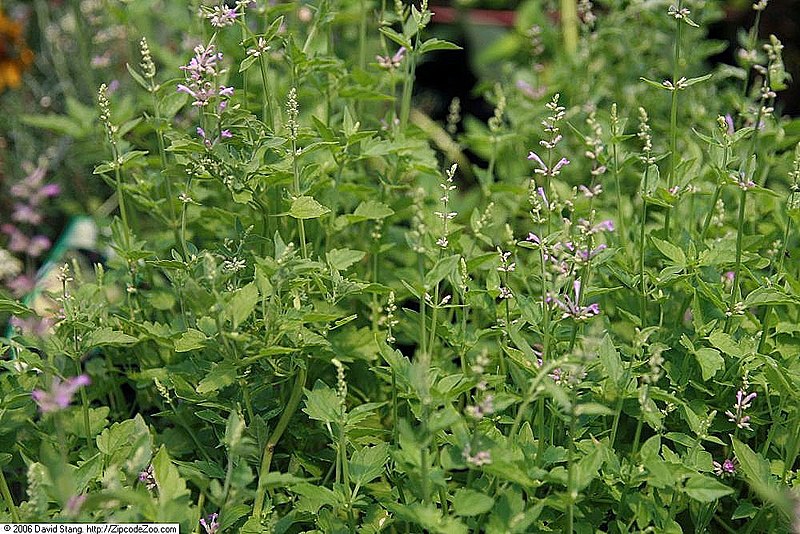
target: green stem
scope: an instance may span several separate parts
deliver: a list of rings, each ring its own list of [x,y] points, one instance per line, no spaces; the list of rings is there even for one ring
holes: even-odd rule
[[[574,533],[574,502],[577,495],[573,489],[574,477],[574,435],[576,427],[575,422],[574,405],[570,412],[569,435],[567,466],[567,523],[565,531],[568,534]]]
[[[275,428],[269,438],[263,452],[259,473],[258,485],[254,502],[252,517],[260,520],[263,507],[265,500],[267,475],[269,471],[274,450],[299,406],[305,384],[306,383],[307,371],[304,365],[301,365],[298,370],[294,385],[284,410]]]
[[[266,51],[261,53],[259,59],[259,63],[262,80],[262,122],[268,126],[273,133],[275,130],[274,115],[271,100],[269,94],[271,92],[267,74]]]
[[[8,485],[5,476],[4,472],[0,467],[0,491],[10,514],[11,518],[14,523],[20,523],[20,517],[16,506],[14,502]]]
[[[641,293],[640,296],[640,318],[642,327],[646,326],[646,292],[645,269],[646,234],[645,230],[647,213],[647,202],[644,196],[644,191],[642,191],[642,208],[640,224],[640,234],[639,245],[640,249],[639,266],[639,273]],[[647,183],[648,169],[644,170],[644,183]]]
[[[676,19],[676,36],[674,44],[673,70],[670,118],[670,169],[668,177],[668,186],[670,189],[675,185],[676,177],[676,168],[678,163],[677,142],[677,135],[678,92],[677,83],[679,75],[680,57],[680,45],[682,30],[682,19]],[[667,238],[669,234],[671,208],[668,208],[665,215],[664,232],[664,237]],[[679,0],[677,8],[679,12],[682,8],[682,0]]]
[[[293,179],[293,187],[294,189],[293,193],[295,197],[299,197],[301,193],[300,186],[300,181],[297,157],[297,145],[296,141],[293,137],[291,140]],[[302,255],[304,259],[308,258],[307,244],[303,218],[297,218]]]
[[[742,252],[742,244],[745,210],[747,191],[743,188],[740,195],[740,202],[737,227],[736,250],[736,255],[734,273],[734,277],[729,304],[728,314],[725,321],[724,332],[728,334],[730,327],[735,303],[738,294],[740,294],[740,272]]]
[[[577,50],[578,42],[578,21],[577,8],[575,0],[560,0],[561,22],[565,49],[569,56],[574,56]]]

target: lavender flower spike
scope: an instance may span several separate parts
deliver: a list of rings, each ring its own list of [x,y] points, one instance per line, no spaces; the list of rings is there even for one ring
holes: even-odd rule
[[[31,394],[33,399],[39,407],[42,413],[48,413],[58,411],[68,407],[71,402],[74,395],[81,387],[89,385],[91,381],[88,375],[83,374],[69,379],[62,382],[58,377],[54,379],[51,391],[35,390]]]

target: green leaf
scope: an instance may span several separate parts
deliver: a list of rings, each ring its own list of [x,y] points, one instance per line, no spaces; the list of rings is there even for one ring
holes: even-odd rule
[[[314,198],[307,196],[300,196],[294,200],[289,211],[290,216],[297,219],[312,219],[317,218],[325,214],[330,212],[330,210],[316,201]]]
[[[364,251],[348,249],[333,249],[326,253],[326,257],[329,264],[335,269],[341,271],[345,270],[362,259],[366,254]]]
[[[678,247],[666,241],[657,238],[651,235],[651,240],[661,253],[668,258],[675,264],[682,267],[686,266],[686,258],[684,252]]]
[[[730,335],[725,333],[720,330],[715,330],[708,338],[711,344],[722,352],[730,356],[741,358],[745,356],[745,351]]]
[[[734,489],[709,476],[697,474],[690,477],[685,484],[684,491],[690,498],[702,502],[713,502],[727,495],[734,493]]]
[[[370,482],[381,475],[384,471],[388,456],[388,445],[385,443],[381,443],[375,446],[363,448],[354,452],[349,461],[350,473],[353,481],[358,485],[362,486]]]
[[[126,63],[126,67],[128,71],[131,76],[141,87],[149,92],[150,90],[150,85],[141,74],[136,71],[130,64]]]
[[[231,322],[234,330],[238,329],[239,325],[243,322],[252,314],[259,299],[259,291],[254,282],[252,282],[235,291],[228,305],[227,311],[231,319]]]
[[[454,494],[453,501],[453,508],[455,515],[462,516],[476,516],[490,511],[493,507],[495,502],[493,498],[485,493],[469,489],[460,489]]]
[[[391,28],[387,26],[379,27],[379,31],[391,40],[399,45],[404,47],[408,50],[412,50],[413,48],[409,39],[408,39]]]
[[[420,46],[419,51],[420,54],[424,54],[432,51],[441,50],[461,50],[462,47],[448,41],[443,40],[435,38],[432,38],[427,40]]]
[[[138,342],[137,338],[120,331],[116,331],[109,327],[104,327],[94,331],[89,335],[87,347],[92,347],[112,345],[130,345]]]
[[[362,218],[373,220],[381,220],[394,214],[394,211],[384,203],[372,200],[362,201],[354,211],[354,215]]]
[[[710,348],[700,348],[695,351],[695,356],[700,366],[703,380],[706,381],[713,377],[719,370],[724,368],[724,359],[717,350]]]
[[[656,88],[664,90],[670,90],[670,89],[662,84],[662,83],[647,79],[648,78],[640,77],[640,80]]]
[[[425,285],[426,289],[432,288],[443,279],[448,276],[455,273],[459,263],[460,255],[455,254],[444,258],[436,262],[436,263],[433,267],[425,276]]]
[[[237,521],[251,512],[252,507],[244,504],[237,504],[225,507],[219,517],[219,532],[225,532],[237,522]]]
[[[614,385],[621,386],[622,380],[624,376],[624,371],[621,358],[612,341],[609,335],[606,333],[601,342],[598,352],[599,358],[609,377]]]
[[[690,78],[684,82],[685,87],[689,87],[696,84],[707,80],[711,78],[713,74],[709,72],[709,74],[702,76],[698,77]]]
[[[796,299],[792,299],[789,295],[775,288],[763,287],[759,287],[751,292],[745,299],[744,304],[748,307],[760,305],[773,305],[792,304],[796,303]]]
[[[34,315],[34,311],[29,308],[24,304],[20,302],[6,298],[0,296],[0,312],[7,313],[20,317],[24,317]]]
[[[167,451],[166,447],[162,445],[152,462],[153,466],[154,476],[158,486],[159,501],[163,504],[189,494],[185,482],[180,476],[176,466],[172,462]]]
[[[205,343],[207,339],[206,335],[202,332],[198,330],[190,328],[175,342],[175,352],[186,352],[203,348],[205,347]]]
[[[306,407],[302,410],[312,419],[328,423],[338,422],[341,418],[341,406],[339,398],[334,390],[323,383],[319,381],[315,385],[313,391],[306,391]]]
[[[236,378],[236,370],[232,365],[224,363],[219,364],[215,363],[206,377],[201,380],[196,389],[197,393],[202,395],[219,390],[233,383]]]

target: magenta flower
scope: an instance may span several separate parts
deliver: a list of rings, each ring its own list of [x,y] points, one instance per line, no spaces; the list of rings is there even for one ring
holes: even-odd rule
[[[714,461],[713,464],[714,468],[714,472],[717,476],[722,477],[734,474],[736,470],[736,463],[735,459],[726,459],[721,463]]]
[[[82,387],[89,385],[91,381],[88,375],[83,374],[63,381],[55,377],[50,391],[39,390],[35,390],[30,394],[39,407],[42,413],[56,412],[69,406],[75,393]]]
[[[218,517],[218,513],[214,512],[206,517],[205,519],[200,519],[200,523],[205,530],[207,534],[216,534],[219,528]]]
[[[401,46],[398,50],[392,57],[376,55],[376,59],[380,67],[391,70],[395,68],[399,67],[404,57],[406,52],[406,48]]]
[[[233,137],[233,135],[230,130],[226,129],[225,129],[220,132],[220,136],[223,138],[224,138],[228,139]]]
[[[580,300],[581,284],[580,280],[575,280],[573,284],[574,292],[574,300],[565,294],[562,298],[554,297],[550,297],[549,301],[554,302],[557,306],[563,310],[562,318],[572,317],[575,321],[586,320],[599,314],[600,310],[599,305],[595,303],[585,306],[580,306]]]
[[[749,394],[745,391],[741,389],[737,391],[736,398],[736,402],[734,406],[734,412],[729,410],[724,413],[728,416],[729,421],[734,422],[738,428],[751,430],[750,421],[752,418],[744,413],[750,408],[753,400],[757,397],[757,393],[753,392]]]

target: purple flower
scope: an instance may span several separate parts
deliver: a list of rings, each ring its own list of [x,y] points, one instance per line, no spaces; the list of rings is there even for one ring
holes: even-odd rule
[[[730,114],[726,114],[724,118],[727,128],[727,134],[729,135],[733,135],[735,131],[734,123],[731,115]]]
[[[217,64],[222,58],[222,54],[215,51],[214,44],[207,47],[198,46],[194,49],[195,55],[187,65],[179,67],[184,71],[186,78],[186,84],[177,84],[177,91],[187,93],[194,99],[193,106],[198,107],[206,106],[214,96],[232,96],[233,88],[222,86],[217,88],[215,81],[219,73]]]
[[[87,497],[84,493],[80,495],[75,495],[69,498],[65,506],[64,511],[66,515],[74,517],[78,515]]]
[[[207,17],[210,21],[211,25],[216,28],[219,28],[233,25],[238,15],[238,14],[234,8],[229,8],[221,6],[216,6],[213,11]]]
[[[575,321],[586,320],[601,313],[598,303],[594,303],[587,306],[580,306],[580,300],[581,284],[580,280],[575,280],[573,284],[574,292],[574,300],[565,294],[562,298],[554,297],[550,297],[550,301],[554,303],[563,310],[562,318],[572,317]]]
[[[39,407],[42,413],[48,413],[58,411],[68,407],[71,402],[74,395],[81,387],[89,385],[91,381],[87,375],[83,374],[78,376],[70,378],[62,382],[59,378],[55,377],[50,391],[38,390],[34,390],[31,395],[33,399]]]
[[[535,162],[540,166],[542,170],[547,170],[547,166],[545,165],[543,161],[535,152],[531,151],[530,151],[528,156],[527,159]]]
[[[36,235],[29,241],[28,246],[26,251],[28,255],[35,258],[39,256],[51,247],[51,243],[50,239],[43,235]]]
[[[750,421],[751,419],[749,415],[745,415],[746,410],[750,408],[753,400],[757,397],[757,393],[753,392],[749,394],[745,391],[741,389],[737,391],[736,398],[736,402],[734,406],[735,413],[729,410],[725,412],[731,422],[734,422],[738,428],[751,430]]]
[[[218,517],[218,513],[215,512],[209,515],[205,519],[201,519],[200,522],[207,534],[216,534],[219,528]]]
[[[157,488],[157,483],[155,478],[154,473],[153,465],[151,463],[146,469],[140,472],[138,476],[138,480],[144,484],[149,491],[152,491]]]
[[[29,204],[18,203],[14,205],[14,210],[12,216],[12,220],[22,223],[26,223],[32,225],[39,225],[43,220],[42,214]]]
[[[714,472],[717,476],[722,477],[734,474],[736,470],[736,463],[735,459],[726,459],[721,463],[714,461],[713,464],[714,468]]]
[[[230,130],[226,129],[225,129],[221,131],[220,135],[223,139],[224,138],[228,139],[233,137],[233,135]]]
[[[385,69],[392,70],[399,67],[405,55],[406,51],[405,47],[401,46],[395,54],[391,57],[377,55],[376,59],[380,67]]]
[[[563,166],[567,165],[571,162],[565,158],[561,158],[556,164],[551,171],[551,174],[554,175],[558,174]]]
[[[201,138],[206,139],[206,134],[203,128],[201,127],[197,127],[196,131],[197,133]]]

